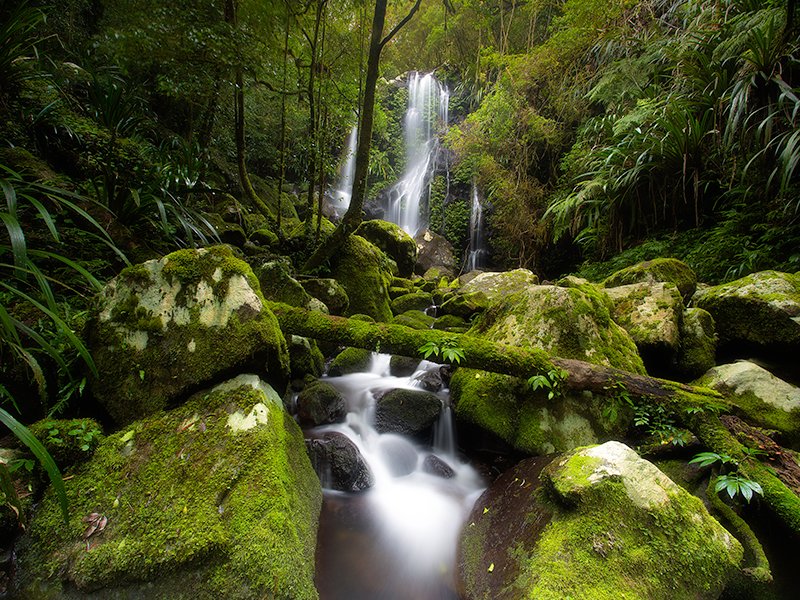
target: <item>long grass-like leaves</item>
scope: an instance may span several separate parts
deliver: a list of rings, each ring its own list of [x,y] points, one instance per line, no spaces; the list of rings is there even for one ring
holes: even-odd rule
[[[29,430],[4,409],[0,408],[0,420],[34,455],[42,465],[49,477],[57,497],[64,521],[68,524],[69,518],[68,503],[63,480],[60,471],[52,458],[45,448]]]

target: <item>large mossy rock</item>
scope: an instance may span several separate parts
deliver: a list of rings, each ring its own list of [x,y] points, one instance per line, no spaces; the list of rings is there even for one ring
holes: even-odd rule
[[[92,393],[118,423],[126,423],[177,403],[189,392],[212,382],[235,369],[247,369],[269,374],[270,381],[280,384],[288,374],[289,361],[286,343],[275,317],[264,305],[258,281],[248,265],[234,256],[228,247],[217,246],[198,250],[180,250],[162,258],[127,268],[103,289],[90,324],[88,342],[99,374],[91,380]]]
[[[741,546],[707,511],[700,500],[687,493],[649,462],[642,459],[630,448],[615,441],[601,445],[578,449],[542,467],[548,459],[526,459],[501,476],[477,501],[462,533],[459,551],[459,572],[462,597],[469,599],[516,600],[520,598],[601,600],[616,599],[637,600],[716,599],[736,571],[744,553]]]
[[[777,431],[780,441],[796,449],[800,449],[800,388],[785,382],[754,362],[746,361],[739,361],[734,363],[722,365],[713,368],[697,380],[696,384],[712,388],[723,393],[734,406],[734,410],[738,415],[756,426]]]
[[[397,264],[399,275],[403,277],[410,277],[414,271],[414,267],[417,260],[417,245],[413,238],[399,226],[391,222],[380,220],[369,220],[361,223],[355,233],[364,238],[379,248]]]
[[[644,367],[631,337],[611,319],[612,303],[602,290],[590,284],[581,283],[576,287],[534,285],[508,297],[483,315],[469,333],[491,341],[518,346],[542,348],[555,356],[573,358],[644,374]],[[537,454],[571,450],[576,447],[601,441],[613,433],[622,433],[625,424],[621,421],[613,426],[603,418],[600,397],[582,395],[548,398],[547,390],[532,391],[525,381],[513,377],[459,367],[454,374],[450,383],[455,414],[458,418],[487,430],[523,452]]]
[[[613,319],[626,330],[635,343],[649,372],[658,375],[670,373],[676,363],[681,344],[681,328],[683,313],[683,305],[682,298],[676,286],[672,283],[655,282],[657,283],[637,283],[605,289],[614,304]]]
[[[387,322],[392,318],[388,290],[393,278],[389,262],[381,250],[360,236],[351,235],[347,239],[340,251],[332,260],[332,268],[333,276],[346,290],[349,300],[349,306],[345,314],[349,316],[357,314],[368,315],[378,321]]]
[[[323,381],[317,381],[305,387],[299,394],[297,398],[297,414],[299,423],[304,426],[318,426],[328,424],[344,422],[347,414],[347,406],[345,397],[337,388]]]
[[[488,300],[490,305],[504,299],[510,295],[523,291],[529,286],[539,284],[538,277],[530,271],[526,269],[519,268],[511,271],[503,272],[488,272],[480,273],[471,279],[460,288],[459,292],[463,294],[480,293]]]
[[[676,366],[678,375],[685,379],[693,379],[699,377],[715,366],[717,341],[715,321],[707,311],[699,308],[692,307],[684,310],[681,325],[681,344]]]
[[[774,271],[764,271],[752,274],[732,282],[700,290],[693,297],[694,305],[709,312],[716,321],[720,344],[748,344],[763,348],[800,350],[800,274],[791,274]]]
[[[242,375],[208,391],[197,393],[183,406],[136,421],[103,441],[90,461],[79,467],[65,483],[70,507],[70,522],[65,525],[52,490],[45,497],[19,547],[19,599],[145,597],[154,599],[189,600],[221,598],[250,599],[317,599],[313,579],[317,522],[321,504],[321,487],[307,456],[301,430],[285,410],[277,393],[255,375]],[[98,529],[92,534],[86,523],[93,517]]]
[[[564,287],[549,285],[530,285],[519,293],[510,295],[482,316],[469,333],[483,337],[491,341],[519,346],[540,348],[555,356],[576,359],[642,374],[646,373],[634,343],[625,330],[614,322],[611,315],[614,306],[604,291],[590,284],[585,284],[579,287]]]
[[[369,369],[372,361],[372,352],[365,349],[348,347],[338,354],[331,362],[327,373],[331,376],[339,376],[366,371]]]
[[[319,278],[315,279],[301,280],[300,283],[306,292],[326,305],[331,315],[344,315],[349,306],[349,298],[345,290],[335,279],[327,278]]]
[[[405,435],[419,435],[429,432],[441,413],[442,409],[442,402],[440,398],[431,392],[419,390],[401,389],[391,389],[377,399],[375,409],[375,429],[381,433],[397,433]]]
[[[697,276],[691,268],[680,260],[672,258],[659,258],[640,263],[617,271],[607,278],[603,283],[606,288],[610,288],[637,283],[649,283],[666,282],[673,283],[678,289],[682,297],[688,300],[695,292],[697,285]]]
[[[319,304],[314,302],[313,298],[291,274],[291,263],[285,259],[272,259],[274,260],[260,261],[253,265],[253,271],[259,281],[262,293],[267,300],[286,304],[311,310],[319,308]]]

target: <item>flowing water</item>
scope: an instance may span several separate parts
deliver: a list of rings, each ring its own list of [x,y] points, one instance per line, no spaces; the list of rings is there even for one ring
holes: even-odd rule
[[[349,207],[354,180],[355,162],[358,130],[355,124],[351,130],[347,142],[345,152],[340,169],[336,188],[333,192],[333,205],[336,212],[337,216],[342,217]]]
[[[483,208],[479,196],[477,185],[473,181],[472,188],[472,202],[470,220],[470,249],[467,262],[467,271],[478,269],[485,267],[486,263],[487,252],[485,248],[485,242]]]
[[[447,392],[439,393],[446,407],[435,428],[432,446],[425,446],[393,433],[380,434],[372,427],[375,404],[374,392],[396,388],[416,389],[415,378],[428,370],[438,369],[438,365],[423,361],[411,377],[389,376],[389,355],[374,355],[370,372],[325,379],[345,394],[349,411],[345,423],[317,428],[313,432],[337,431],[345,434],[355,443],[374,474],[374,486],[367,491],[348,494],[325,489],[317,556],[317,585],[322,600],[455,600],[454,575],[457,540],[463,522],[484,484],[476,471],[458,458]],[[432,454],[453,469],[454,477],[447,479],[423,471],[423,463]],[[396,462],[406,460],[411,449],[416,461],[410,473],[399,476]]]
[[[423,75],[415,72],[410,75],[408,90],[408,107],[404,121],[404,130],[406,150],[406,166],[402,179],[392,188],[389,215],[389,220],[399,225],[412,236],[419,232],[426,224],[427,219],[421,215],[422,200],[429,197],[431,176],[436,168],[436,159],[439,147],[438,141],[440,132],[446,130],[449,116],[449,92],[431,73]]]

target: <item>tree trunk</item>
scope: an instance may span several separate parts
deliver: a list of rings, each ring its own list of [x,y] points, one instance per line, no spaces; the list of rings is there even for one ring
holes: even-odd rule
[[[387,0],[377,0],[375,5],[364,89],[364,95],[355,160],[354,182],[349,207],[340,224],[326,242],[319,246],[303,266],[303,271],[309,271],[319,266],[333,255],[344,243],[347,238],[361,224],[363,217],[362,212],[365,198],[371,140],[374,117],[375,90],[379,74],[380,55],[384,46],[413,16],[419,7],[421,0],[417,0],[406,16],[392,30],[387,36],[382,38],[385,21]]]
[[[551,372],[561,370],[566,373],[561,384],[568,390],[587,391],[607,397],[615,391],[625,391],[631,399],[661,403],[708,448],[720,454],[726,454],[736,460],[743,475],[759,483],[764,491],[764,500],[776,515],[796,534],[800,535],[800,498],[765,466],[747,455],[742,446],[721,421],[718,412],[730,406],[723,395],[712,390],[636,374],[572,359],[553,357],[542,349],[524,348],[491,342],[479,337],[433,330],[416,330],[400,325],[373,323],[326,315],[278,303],[266,303],[277,318],[284,333],[375,351],[421,358],[420,347],[432,341],[438,348],[445,348],[447,343],[463,351],[463,358],[457,365],[529,379],[534,374],[549,377]]]

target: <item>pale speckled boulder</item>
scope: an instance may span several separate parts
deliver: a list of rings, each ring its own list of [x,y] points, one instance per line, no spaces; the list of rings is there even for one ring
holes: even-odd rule
[[[481,293],[486,297],[490,304],[494,304],[512,294],[523,291],[529,286],[539,284],[538,277],[530,271],[526,269],[519,268],[511,271],[503,272],[485,272],[477,275],[462,286],[459,292],[464,294]]]
[[[800,275],[770,271],[765,271],[752,274],[732,282],[699,290],[693,297],[694,305],[709,312],[716,322],[719,339],[722,344],[745,343],[761,347],[775,347],[783,349],[800,349]]]
[[[697,286],[697,276],[691,268],[680,260],[673,258],[659,258],[642,262],[620,270],[608,277],[603,283],[606,288],[610,288],[637,283],[646,283],[669,282],[675,284],[683,298],[687,300],[694,294]]]
[[[38,600],[53,598],[146,598],[156,600],[209,600],[219,598],[293,600],[315,600],[318,596],[313,580],[318,519],[322,498],[320,483],[307,456],[302,433],[273,388],[254,374],[245,374],[196,394],[180,407],[140,419],[102,441],[92,457],[74,470],[65,485],[70,508],[69,522],[65,525],[53,491],[46,494],[17,550],[17,599]],[[105,519],[105,526],[89,536],[85,518],[94,512]]]
[[[738,541],[710,516],[701,501],[680,488],[651,463],[640,458],[633,450],[616,441],[600,445],[581,448],[552,461],[544,457],[525,460],[501,476],[476,502],[462,534],[459,550],[459,590],[465,599],[516,600],[520,598],[602,600],[621,598],[628,600],[671,600],[675,598],[716,599],[736,571],[744,553]]]
[[[637,283],[605,289],[614,304],[613,317],[616,323],[622,326],[634,341],[650,373],[667,373],[675,362],[681,343],[681,324],[683,313],[682,297],[674,283],[655,282],[657,283]]]
[[[127,268],[102,290],[89,328],[88,341],[99,374],[90,381],[93,394],[119,424],[128,422],[182,401],[188,393],[236,369],[251,370],[266,375],[279,386],[287,376],[289,364],[287,346],[274,315],[265,307],[258,281],[247,263],[235,258],[228,247],[217,246],[205,249],[177,251],[162,258]]]
[[[800,388],[785,382],[754,362],[742,360],[731,364],[720,365],[713,368],[696,381],[697,385],[710,387],[725,394],[727,398],[734,406],[734,412],[752,424],[778,432],[778,438],[785,444],[795,448],[800,448]]]

